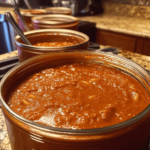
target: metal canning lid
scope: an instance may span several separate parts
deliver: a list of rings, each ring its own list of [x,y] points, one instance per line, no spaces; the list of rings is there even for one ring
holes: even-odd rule
[[[41,29],[39,30],[35,30],[24,32],[24,34],[28,37],[26,38],[31,37],[35,37],[39,35],[59,35],[57,34],[61,35],[75,37],[82,39],[84,42],[79,44],[70,46],[56,47],[41,47],[29,45],[19,42],[19,39],[21,39],[19,35],[18,34],[15,38],[15,42],[17,46],[28,49],[28,50],[43,51],[53,51],[68,50],[77,48],[81,46],[83,46],[89,42],[89,37],[85,34],[77,31],[65,29]]]
[[[27,9],[21,9],[20,11],[23,16],[32,17],[39,15],[47,15],[46,11],[43,9],[31,9],[34,11],[39,11],[39,13],[29,13],[31,12]]]
[[[55,25],[59,25],[73,23],[78,22],[78,18],[71,16],[67,15],[63,15],[55,14],[53,15],[48,15],[44,16],[46,15],[37,16],[33,17],[32,20],[34,23],[47,24]]]
[[[45,8],[46,12],[54,14],[72,14],[72,10],[70,8],[62,7],[48,7],[50,8]]]

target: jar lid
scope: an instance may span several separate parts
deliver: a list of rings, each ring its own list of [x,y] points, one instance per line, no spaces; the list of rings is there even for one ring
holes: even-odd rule
[[[63,15],[55,14],[53,15],[48,15],[36,16],[32,18],[32,20],[34,23],[47,24],[56,25],[60,25],[72,23],[78,22],[78,18],[71,16],[67,15]]]

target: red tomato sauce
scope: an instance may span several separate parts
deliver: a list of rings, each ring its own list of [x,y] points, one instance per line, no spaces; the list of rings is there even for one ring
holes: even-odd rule
[[[49,68],[41,71],[30,76],[22,83],[18,86],[12,94],[8,103],[11,109],[21,116],[32,121],[54,127],[64,128],[71,129],[84,129],[99,128],[114,125],[123,122],[132,118],[137,115],[146,108],[149,104],[149,96],[147,92],[141,84],[136,80],[130,76],[114,68],[107,67],[99,64],[94,64],[75,63],[71,64],[68,64],[56,67],[57,68]]]

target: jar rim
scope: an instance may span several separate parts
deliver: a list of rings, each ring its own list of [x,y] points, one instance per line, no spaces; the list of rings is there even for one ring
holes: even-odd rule
[[[43,15],[32,17],[31,19],[33,23],[42,24],[57,25],[71,24],[72,23],[78,22],[78,18],[72,16],[66,15],[54,14],[50,14],[52,15]]]
[[[29,59],[19,64],[6,73],[4,77],[3,77],[1,81],[0,92],[0,100],[2,104],[2,105],[13,117],[22,122],[33,127],[40,129],[44,131],[56,133],[61,133],[77,135],[89,135],[102,134],[112,132],[129,126],[135,123],[140,120],[147,115],[150,111],[150,104],[140,113],[134,117],[128,120],[118,124],[101,128],[89,129],[68,129],[52,127],[34,122],[30,120],[24,118],[20,116],[12,110],[9,107],[3,98],[2,93],[2,89],[5,82],[10,75],[15,71],[21,67],[29,64],[32,62],[45,58],[48,58],[49,56],[58,55],[63,55],[67,53],[46,53],[48,54],[43,54]],[[125,58],[112,54],[104,53],[106,52],[101,52],[98,50],[97,50],[93,52],[85,51],[79,52],[73,51],[75,52],[68,52],[68,54],[76,53],[80,54],[83,53],[90,54],[90,56],[96,55],[102,56],[102,59],[108,56],[108,59],[118,61],[119,64],[120,62],[120,60],[128,65],[130,65],[138,69],[138,73],[139,71],[143,72],[142,75],[145,74],[146,81],[147,79],[146,83],[150,86],[150,83],[148,79],[150,76],[146,70],[141,66],[134,62]],[[150,94],[150,88],[149,90],[149,96]]]
[[[85,41],[82,43],[70,46],[56,47],[41,47],[29,45],[19,42],[18,40],[22,38],[18,35],[15,38],[15,42],[17,46],[31,50],[42,51],[53,51],[68,50],[77,48],[83,46],[89,42],[89,37],[85,34],[77,31],[66,29],[39,29],[41,30],[37,30],[27,31],[23,33],[28,37],[28,36],[32,36],[32,37],[37,35],[44,34],[51,35],[51,34],[55,35],[56,34],[69,36],[73,36],[81,38],[81,39]]]

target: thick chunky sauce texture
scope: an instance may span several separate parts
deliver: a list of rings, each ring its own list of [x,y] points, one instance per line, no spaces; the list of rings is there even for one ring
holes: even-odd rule
[[[73,63],[43,70],[28,77],[23,83],[18,86],[11,96],[8,103],[11,109],[23,117],[32,121],[54,127],[73,129],[84,129],[97,128],[109,126],[117,124],[125,121],[132,118],[138,114],[142,111],[149,105],[150,100],[148,94],[141,84],[136,80],[130,76],[114,68],[108,67],[98,64]]]
[[[59,32],[58,35],[51,35],[48,37],[47,38],[54,40],[52,41],[47,41],[48,39],[44,38],[42,39],[46,41],[40,41],[39,43],[39,41],[35,43],[33,43],[33,46],[44,47],[58,47],[71,46],[81,44],[85,42],[84,40],[78,37],[72,36],[67,36],[59,35]]]
[[[44,43],[40,43],[34,44],[34,46],[43,47],[59,47],[68,46],[77,45],[75,43],[69,42],[42,42]]]

